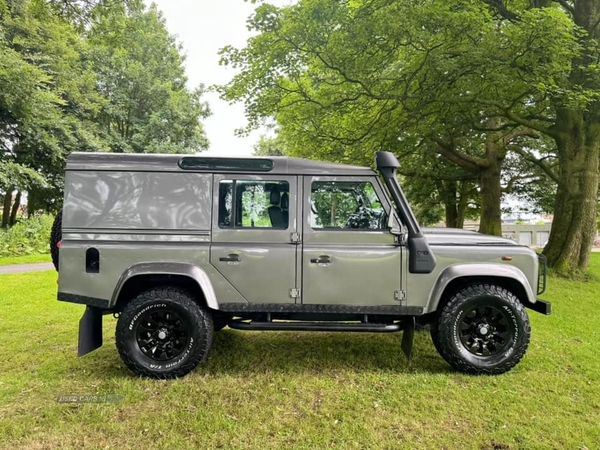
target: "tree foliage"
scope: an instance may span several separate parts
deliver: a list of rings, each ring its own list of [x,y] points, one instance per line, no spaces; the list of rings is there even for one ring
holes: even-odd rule
[[[54,16],[45,1],[31,1],[0,2],[0,84],[4,87],[0,93],[0,159],[2,163],[3,173],[0,189],[4,194],[3,227],[14,224],[23,189],[32,190],[45,186],[49,176],[62,170],[62,163],[69,152],[76,150],[102,150],[103,146],[93,121],[93,116],[101,97],[96,93],[94,74],[84,56],[87,49],[86,43],[75,31],[71,25]],[[17,190],[13,204],[12,191]]]
[[[254,145],[253,150],[253,155],[258,156],[285,156],[288,152],[286,149],[286,145],[282,138],[278,135],[272,136],[261,135],[258,142]]]
[[[146,9],[141,1],[91,0],[0,0],[0,139],[0,194],[3,198],[3,227],[14,224],[24,191],[28,192],[29,209],[57,210],[62,195],[64,163],[68,154],[75,151],[182,152],[186,153],[204,150],[208,144],[200,121],[210,114],[207,105],[201,100],[202,88],[188,89],[184,69],[181,48],[166,29],[164,20],[156,8]]]
[[[157,8],[153,6],[147,11],[141,8],[111,8],[94,21],[88,34],[92,50],[91,58],[97,78],[98,90],[107,101],[99,113],[99,124],[113,152],[190,153],[205,149],[209,146],[200,121],[209,115],[208,106],[201,101],[203,86],[191,91],[187,88],[181,47],[167,31],[164,20]]]
[[[248,24],[256,34],[243,49],[227,47],[222,50],[222,63],[240,69],[240,73],[220,89],[224,100],[245,102],[249,129],[273,117],[294,154],[307,154],[342,162],[371,160],[374,151],[382,148],[391,150],[407,159],[424,152],[434,152],[476,179],[481,199],[482,231],[494,234],[500,233],[500,201],[504,192],[515,188],[519,180],[547,177],[557,183],[556,218],[548,250],[549,262],[566,270],[587,265],[590,243],[588,216],[595,215],[599,137],[597,122],[598,89],[597,40],[600,6],[596,0],[544,1],[461,0],[450,2],[439,0],[354,0],[346,3],[327,0],[302,0],[296,4],[280,8],[266,4],[259,5]],[[589,177],[580,177],[583,160],[592,165]],[[512,177],[504,176],[508,163],[516,158],[520,163],[509,167]],[[549,168],[551,155],[558,155],[558,168]],[[553,147],[540,143],[543,135],[553,140]],[[522,160],[539,168],[534,175]]]

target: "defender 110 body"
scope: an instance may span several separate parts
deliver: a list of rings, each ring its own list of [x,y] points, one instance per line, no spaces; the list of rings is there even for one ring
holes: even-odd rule
[[[209,350],[213,332],[227,326],[235,329],[380,332],[403,331],[402,349],[410,356],[415,318],[430,323],[434,344],[442,356],[456,369],[469,373],[501,373],[511,369],[523,356],[531,335],[525,307],[549,315],[551,305],[536,298],[545,286],[545,268],[534,251],[509,240],[462,230],[419,227],[396,178],[397,160],[391,153],[379,152],[376,159],[378,173],[368,168],[281,157],[265,158],[220,158],[196,156],[74,153],[69,157],[66,170],[64,208],[54,227],[51,245],[59,273],[58,300],[88,305],[80,322],[79,355],[83,355],[102,345],[102,315],[117,313],[116,345],[126,365],[139,375],[168,379],[186,374],[202,361]]]

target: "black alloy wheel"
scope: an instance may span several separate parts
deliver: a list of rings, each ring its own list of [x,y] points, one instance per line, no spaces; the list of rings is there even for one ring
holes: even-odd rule
[[[136,335],[138,346],[146,356],[156,361],[167,361],[177,357],[182,353],[188,344],[190,337],[189,325],[185,324],[177,313],[169,309],[159,309],[157,310],[150,310],[140,317]]]
[[[459,335],[462,343],[468,351],[474,355],[484,357],[496,354],[504,350],[514,340],[515,329],[509,315],[500,308],[492,306],[477,306],[465,312],[462,317],[459,327]]]

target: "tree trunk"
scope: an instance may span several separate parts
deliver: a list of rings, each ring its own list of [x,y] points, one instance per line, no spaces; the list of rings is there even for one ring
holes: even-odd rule
[[[501,201],[502,197],[501,174],[501,161],[496,159],[490,161],[489,167],[482,170],[480,178],[481,200],[481,215],[479,232],[486,234],[500,236],[502,235],[501,220]]]
[[[12,195],[13,187],[7,189],[4,198],[3,206],[2,223],[2,228],[7,228],[9,225],[10,216],[12,200]]]
[[[458,202],[457,211],[457,228],[464,228],[464,223],[466,212],[468,206],[469,200],[469,191],[470,183],[463,181],[460,187],[460,197]]]
[[[456,204],[451,204],[447,203],[445,206],[445,222],[447,228],[460,228],[459,223],[458,213],[457,209]]]
[[[458,222],[457,195],[456,182],[449,182],[444,184],[445,190],[444,194],[445,198],[444,204],[445,208],[445,223],[447,228],[458,228]]]
[[[9,221],[9,226],[13,226],[16,222],[17,215],[21,200],[22,193],[21,191],[17,191],[14,202],[12,206],[12,208]]]
[[[588,265],[593,241],[596,234],[596,220],[598,196],[598,175],[600,151],[600,123],[594,123],[591,118],[593,115],[580,111],[562,109],[558,111],[556,125],[558,133],[556,140],[559,157],[559,179],[562,181],[558,184],[554,211],[554,218],[548,243],[544,250],[549,266],[566,275],[572,275],[575,270],[585,270]]]

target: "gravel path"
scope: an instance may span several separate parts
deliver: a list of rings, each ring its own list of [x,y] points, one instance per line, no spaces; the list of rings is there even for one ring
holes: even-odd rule
[[[54,269],[53,265],[50,261],[45,263],[38,263],[22,264],[8,265],[0,266],[0,274],[8,274],[25,272],[38,271],[42,271]]]

